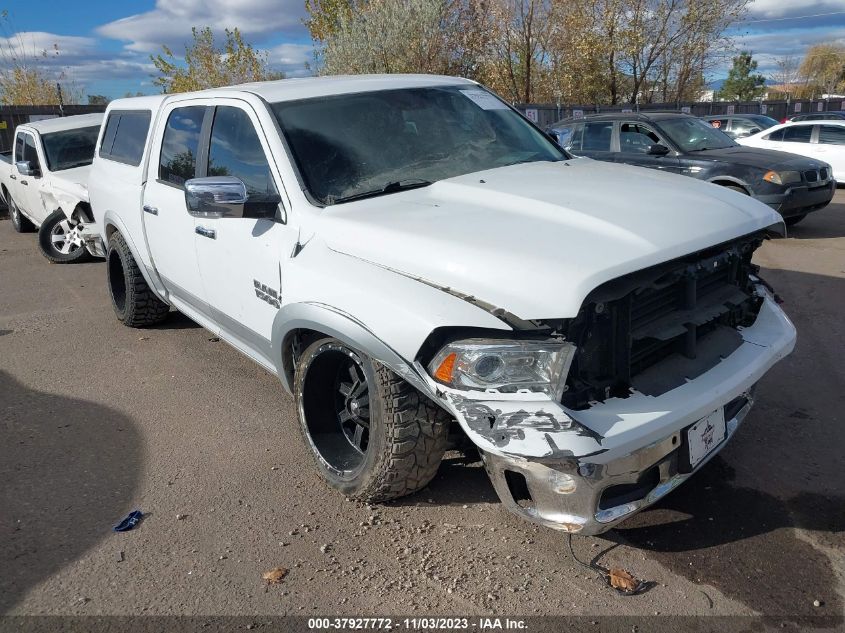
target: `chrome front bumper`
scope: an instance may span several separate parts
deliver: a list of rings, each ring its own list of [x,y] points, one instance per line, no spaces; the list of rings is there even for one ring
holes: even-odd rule
[[[483,453],[485,466],[498,495],[507,509],[532,522],[553,529],[585,535],[599,534],[610,529],[628,517],[654,503],[680,485],[696,472],[726,445],[748,413],[753,403],[752,392],[746,392],[726,405],[726,436],[694,469],[684,468],[685,458],[682,454],[685,428],[660,440],[607,463],[598,464],[585,459],[570,459],[547,464],[518,458]]]

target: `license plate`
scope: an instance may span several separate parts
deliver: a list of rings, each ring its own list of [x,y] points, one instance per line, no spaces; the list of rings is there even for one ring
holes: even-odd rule
[[[726,431],[726,425],[724,415],[724,409],[720,408],[702,419],[687,430],[690,466],[693,468],[699,463],[725,439]]]

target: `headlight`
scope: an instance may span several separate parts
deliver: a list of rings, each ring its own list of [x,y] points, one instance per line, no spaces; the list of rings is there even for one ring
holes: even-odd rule
[[[780,172],[774,171],[769,171],[763,176],[763,180],[779,185],[787,185],[801,182],[801,174],[797,171],[784,171]]]
[[[569,368],[576,348],[570,343],[563,341],[505,341],[497,339],[468,339],[451,343],[443,347],[429,364],[429,372],[437,381],[454,388],[468,390],[496,390],[502,392],[514,392],[521,390],[544,392],[556,400],[561,398]]]

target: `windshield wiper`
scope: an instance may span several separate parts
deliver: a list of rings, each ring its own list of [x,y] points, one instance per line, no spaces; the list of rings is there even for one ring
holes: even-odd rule
[[[420,179],[409,179],[405,180],[388,182],[380,188],[366,191],[337,198],[334,198],[329,201],[330,204],[335,204],[357,200],[374,197],[427,186],[432,184],[431,181]]]

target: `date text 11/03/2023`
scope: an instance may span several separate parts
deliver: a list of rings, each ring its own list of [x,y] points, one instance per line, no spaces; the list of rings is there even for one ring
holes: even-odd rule
[[[395,619],[391,618],[357,618],[344,617],[340,618],[308,618],[308,629],[316,631],[341,630],[392,630],[396,629],[417,630],[527,630],[527,624],[524,619],[514,618],[482,617],[476,618],[454,617],[428,617]]]

